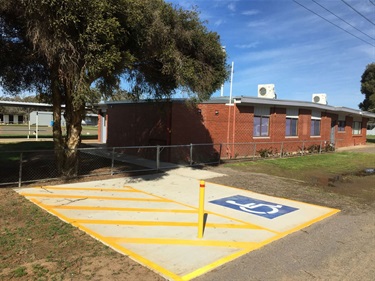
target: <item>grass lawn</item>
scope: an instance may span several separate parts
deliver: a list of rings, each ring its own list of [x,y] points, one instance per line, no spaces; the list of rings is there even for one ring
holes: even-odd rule
[[[370,135],[366,137],[367,139],[367,143],[375,143],[375,135]]]
[[[0,138],[25,138],[29,135],[31,139],[35,139],[36,126],[34,125],[30,127],[30,134],[29,131],[28,125],[0,125]],[[98,135],[98,126],[82,126],[82,131],[81,135],[82,139],[97,139]],[[39,132],[38,137],[41,138],[52,138],[52,127],[48,126],[39,126],[38,129]],[[63,132],[65,131],[65,128],[62,128]]]
[[[292,178],[300,180],[304,180],[307,175],[317,174],[338,175],[356,172],[369,168],[375,168],[375,158],[373,154],[358,153],[352,152],[339,152],[335,153],[317,155],[313,155],[301,157],[276,159],[269,159],[262,161],[244,162],[227,164],[226,166],[253,172],[265,173],[277,176]]]

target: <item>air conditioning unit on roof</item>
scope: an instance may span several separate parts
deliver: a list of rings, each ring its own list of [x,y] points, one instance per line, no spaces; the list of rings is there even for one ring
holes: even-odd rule
[[[275,90],[275,85],[273,84],[261,84],[259,85],[258,86],[258,97],[271,99],[275,99],[277,98]]]
[[[327,95],[323,93],[318,93],[320,94],[313,94],[312,97],[312,102],[316,103],[323,104],[327,105],[328,104],[327,101]]]

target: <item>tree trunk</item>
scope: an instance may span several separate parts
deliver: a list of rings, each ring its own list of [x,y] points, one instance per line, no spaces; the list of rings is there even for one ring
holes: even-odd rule
[[[56,157],[57,172],[58,176],[61,176],[63,172],[64,154],[64,150],[65,146],[63,137],[62,133],[61,122],[61,118],[62,94],[58,76],[58,69],[53,67],[51,69],[52,74],[51,75],[51,86],[53,106],[53,136],[55,159]]]
[[[84,114],[85,108],[85,104],[83,100],[75,97],[69,82],[64,81],[64,91],[59,82],[58,74],[57,70],[54,77],[52,73],[52,77],[53,113],[54,120],[53,129],[53,136],[58,175],[64,178],[71,178],[78,175],[79,153],[78,149],[81,142],[81,134],[82,128],[81,124]],[[65,106],[64,111],[65,111],[64,115],[66,123],[66,136],[62,135],[61,119],[63,99]]]
[[[67,122],[66,127],[67,133],[65,143],[65,156],[63,168],[63,177],[73,177],[78,175],[79,153],[78,149],[81,142],[81,134],[82,128],[81,123],[83,118],[85,106],[84,108],[84,103],[82,103],[78,106],[73,106],[68,101],[66,105],[65,117]]]

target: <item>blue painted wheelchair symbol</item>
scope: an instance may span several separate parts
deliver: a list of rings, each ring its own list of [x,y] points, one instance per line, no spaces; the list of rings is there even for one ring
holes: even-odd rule
[[[211,203],[227,207],[241,211],[271,219],[281,216],[299,209],[293,207],[255,199],[239,195],[229,197],[210,201]]]

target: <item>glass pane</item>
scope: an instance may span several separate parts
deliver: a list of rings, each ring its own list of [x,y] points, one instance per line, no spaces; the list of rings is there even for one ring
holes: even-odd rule
[[[287,136],[291,136],[291,123],[292,119],[288,119],[287,117],[286,122],[286,128],[285,135]]]
[[[253,132],[253,136],[260,136],[261,131],[260,127],[261,129],[261,118],[257,116],[254,116],[254,121]]]
[[[269,117],[262,117],[261,120],[261,136],[268,136],[269,134]]]
[[[297,131],[298,119],[292,119],[291,122],[291,136],[297,136]]]

